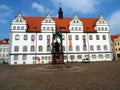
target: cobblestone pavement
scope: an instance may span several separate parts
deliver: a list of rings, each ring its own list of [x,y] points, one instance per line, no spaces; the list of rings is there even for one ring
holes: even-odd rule
[[[71,70],[59,71],[41,71],[35,69],[37,68],[41,68],[46,65],[16,65],[18,66],[11,65],[13,66],[7,65],[0,65],[0,90],[120,90],[120,61],[114,61],[110,62],[100,62],[82,63],[67,63],[67,65],[77,66],[81,68],[79,70],[75,70],[69,71]]]

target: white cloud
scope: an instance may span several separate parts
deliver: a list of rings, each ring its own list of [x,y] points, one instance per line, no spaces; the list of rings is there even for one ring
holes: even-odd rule
[[[35,10],[36,8],[39,13],[43,13],[44,14],[48,12],[53,13],[53,11],[51,9],[47,8],[40,4],[36,2],[33,2],[32,5],[33,10],[34,8]]]
[[[78,11],[84,14],[87,13],[92,13],[96,11],[96,7],[99,3],[100,5],[100,1],[92,0],[59,0],[61,1],[58,0],[51,0],[55,6],[56,5],[57,5],[61,2],[63,7],[69,9],[67,10],[71,10],[75,12],[76,11]]]
[[[44,6],[35,2],[33,3],[32,4],[32,8],[34,8],[38,10],[38,12],[43,13],[44,13],[45,9]]]
[[[5,23],[8,22],[4,19],[0,19],[0,23]]]
[[[13,11],[14,10],[10,9],[12,8],[6,5],[2,4],[1,6],[0,4],[0,23],[6,23],[7,22],[6,19]]]
[[[109,20],[111,32],[112,34],[116,34],[120,33],[120,10],[118,10],[114,12],[109,16]]]
[[[6,5],[0,5],[0,16],[5,16],[3,17],[10,15],[13,10],[11,9],[12,8]]]
[[[0,10],[9,10],[11,8],[5,5],[0,5]]]

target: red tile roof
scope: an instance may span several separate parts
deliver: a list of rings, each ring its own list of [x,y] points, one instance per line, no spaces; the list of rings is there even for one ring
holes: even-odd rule
[[[114,39],[118,38],[120,35],[111,35],[111,39],[114,43]]]
[[[25,16],[24,18],[27,22],[27,27],[28,25],[27,32],[41,32],[41,23],[44,19],[44,17],[27,17]],[[94,28],[96,24],[96,20],[97,22],[98,18],[80,18],[80,19],[83,23],[84,32],[89,33],[93,33],[97,32]],[[65,18],[61,19],[57,18],[53,17],[55,18],[51,18],[55,21],[56,25],[56,29],[59,33],[60,32],[60,28],[64,29],[66,30],[62,30],[62,32],[69,33],[70,32],[69,29],[69,25],[70,21],[74,18]]]
[[[99,18],[82,18],[80,19],[83,23],[83,28],[85,33],[96,33],[97,32],[94,28],[98,19]]]
[[[3,39],[5,40],[0,40],[0,44],[9,44],[9,39]]]
[[[45,19],[42,17],[24,17],[24,18],[27,22],[27,27],[28,25],[27,32],[40,32],[41,26],[41,22]]]

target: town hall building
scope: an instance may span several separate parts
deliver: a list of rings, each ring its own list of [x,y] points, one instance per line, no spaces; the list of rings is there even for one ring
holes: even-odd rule
[[[63,12],[61,7],[60,6],[58,13],[58,17],[51,17],[49,12],[45,17],[43,17],[23,16],[21,12],[18,13],[16,17],[12,20],[11,24],[10,39],[9,64],[10,63],[11,65],[18,64],[44,64],[51,63],[52,61],[52,50],[53,36],[56,32],[60,33],[61,36],[62,34],[62,46],[64,61],[64,63],[69,62],[81,62],[86,58],[87,58],[91,61],[112,61],[112,55],[111,44],[110,31],[109,24],[102,15],[96,18],[79,18],[77,14],[74,15],[73,18],[65,17],[63,17]],[[60,43],[60,39],[56,40]]]

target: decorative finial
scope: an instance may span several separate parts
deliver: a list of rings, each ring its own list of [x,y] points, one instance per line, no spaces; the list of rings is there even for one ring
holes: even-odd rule
[[[61,2],[59,3],[60,5],[61,8]]]

